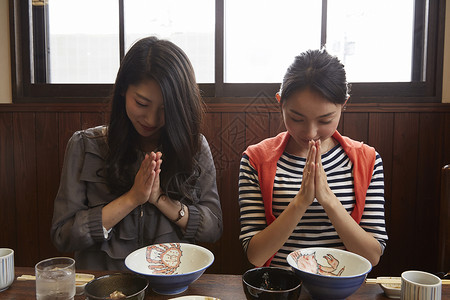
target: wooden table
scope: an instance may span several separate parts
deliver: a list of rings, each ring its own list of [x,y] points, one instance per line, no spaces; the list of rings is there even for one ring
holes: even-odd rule
[[[187,291],[175,296],[165,296],[156,294],[150,289],[147,290],[146,299],[169,299],[180,296],[189,295],[197,295],[217,297],[223,300],[246,300],[241,281],[241,275],[203,274],[197,281],[190,285]],[[0,292],[0,299],[4,300],[35,299],[35,281],[19,281],[15,280],[11,286],[6,291]],[[384,294],[381,288],[378,284],[365,284],[354,294],[347,299],[351,300],[362,299],[368,300],[383,299],[389,299]],[[25,274],[34,275],[34,268],[28,267],[15,267],[16,278]],[[84,271],[77,272],[94,274],[97,277],[116,272],[100,271]],[[450,299],[450,285],[443,285],[443,290],[442,299]],[[299,299],[312,299],[305,289],[303,289]],[[80,300],[85,299],[85,296],[76,296],[75,299]]]

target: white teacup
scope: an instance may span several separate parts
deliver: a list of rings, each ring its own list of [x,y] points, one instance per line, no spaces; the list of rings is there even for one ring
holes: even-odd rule
[[[12,249],[6,248],[0,248],[0,292],[6,290],[13,283],[15,275],[14,262],[14,252]]]
[[[406,271],[401,274],[401,300],[440,300],[442,295],[442,282],[440,278],[432,274],[426,272],[420,271]]]

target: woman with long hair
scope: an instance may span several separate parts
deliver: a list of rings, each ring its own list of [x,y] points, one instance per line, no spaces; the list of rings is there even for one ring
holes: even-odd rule
[[[184,52],[173,43],[153,37],[140,39],[131,47],[121,63],[114,87],[109,125],[92,128],[74,133],[67,146],[59,190],[55,200],[51,237],[57,249],[64,252],[75,252],[77,268],[94,269],[125,269],[124,258],[134,250],[147,245],[166,242],[214,242],[220,238],[222,231],[222,215],[216,183],[216,173],[209,145],[200,131],[203,113],[203,104],[190,61]]]

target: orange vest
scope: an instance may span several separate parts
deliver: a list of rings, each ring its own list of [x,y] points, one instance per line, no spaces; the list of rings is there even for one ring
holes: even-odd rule
[[[266,139],[255,145],[249,146],[244,153],[248,156],[251,164],[257,172],[264,205],[267,224],[270,225],[275,219],[272,208],[273,185],[277,167],[277,163],[283,152],[290,137],[289,132],[283,132],[274,137]],[[355,141],[347,137],[341,136],[337,130],[332,136],[340,143],[353,165],[353,170],[354,190],[356,203],[351,215],[354,220],[359,224],[364,210],[366,193],[371,181],[375,162],[376,154],[374,148],[360,142]],[[273,257],[266,262],[265,266],[269,265]]]

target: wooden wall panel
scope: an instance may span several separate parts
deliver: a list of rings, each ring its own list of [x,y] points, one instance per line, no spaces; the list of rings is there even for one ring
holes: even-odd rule
[[[18,232],[15,221],[16,217],[15,193],[14,158],[14,145],[13,113],[0,113],[0,229],[0,247],[8,247],[13,249],[17,249],[17,242]]]
[[[440,204],[439,227],[439,238],[438,261],[437,270],[444,272],[448,272],[443,270],[450,270],[450,255],[448,254],[450,251],[450,190],[450,165],[445,165],[441,170],[441,195]]]
[[[450,162],[450,105],[419,105],[405,106],[384,105],[352,105],[343,113],[339,127],[340,132],[375,147],[383,159],[385,174],[386,220],[389,236],[388,245],[379,265],[372,271],[371,275],[399,275],[405,269],[416,268],[432,272],[438,271],[436,259],[438,243],[437,202],[439,198],[439,169]],[[105,123],[109,113],[97,105],[72,105],[42,107],[38,105],[0,105],[0,226],[13,229],[0,232],[0,245],[16,249],[16,265],[21,266],[33,266],[38,260],[59,254],[48,241],[54,199],[59,183],[60,172],[67,142],[75,131]],[[240,274],[250,266],[243,252],[239,239],[238,177],[241,154],[247,146],[285,130],[279,110],[276,105],[262,107],[255,105],[237,106],[221,104],[211,106],[205,117],[203,131],[209,143],[216,164],[217,180],[223,213],[224,230],[223,235],[217,243],[204,245],[215,253],[216,260],[208,272]]]
[[[212,155],[215,163],[216,169],[216,179],[221,173],[221,165],[219,165],[221,159],[221,153],[222,153],[220,140],[217,133],[221,131],[221,113],[208,113],[205,117],[202,128],[202,132],[209,144]],[[221,271],[223,267],[223,262],[224,252],[226,248],[224,242],[223,238],[215,243],[202,243],[201,245],[209,249],[213,252],[215,256],[215,260],[212,266],[205,271],[211,273],[217,273]],[[221,189],[221,181],[217,179],[217,186],[219,192]],[[225,200],[221,198],[221,203]],[[223,209],[223,203],[222,205],[222,211]]]
[[[86,129],[102,125],[106,125],[105,114],[104,112],[86,112],[81,114],[81,129]]]
[[[348,136],[355,140],[360,141],[367,143],[368,139],[368,113],[353,113],[345,112],[343,121],[341,121],[342,127],[343,125],[341,134]]]
[[[218,176],[218,180],[222,183],[219,192],[221,197],[223,212],[223,224],[225,229],[222,238],[226,242],[224,245],[222,273],[241,273],[246,269],[247,261],[239,240],[240,227],[239,218],[238,191],[238,187],[239,165],[242,154],[246,147],[246,134],[245,113],[222,113],[222,130],[217,134],[220,140],[222,152],[221,169]]]
[[[442,160],[443,162],[442,166],[450,164],[450,113],[446,113],[445,115],[444,124],[443,136],[441,137],[443,141],[443,150],[444,148]]]
[[[426,253],[433,257],[438,257],[438,251],[437,247],[430,247],[430,245],[438,245],[438,230],[432,230],[439,227],[439,218],[440,202],[440,188],[437,184],[440,180],[440,176],[442,166],[440,161],[435,158],[441,157],[443,149],[439,146],[442,142],[444,118],[444,114],[436,113],[422,113],[419,119],[419,128],[418,141],[419,145],[418,152],[417,172],[416,177],[417,182],[416,197],[416,223],[422,225],[416,227],[415,235],[423,238],[415,245],[417,265],[417,269],[422,270],[427,267],[428,262],[419,258],[422,253]]]
[[[419,128],[418,124],[419,120],[419,114],[415,113],[399,113],[395,115],[394,123],[393,166],[392,187],[393,187],[390,219],[395,222],[395,226],[392,223],[389,231],[390,239],[386,249],[391,254],[387,258],[391,269],[391,275],[398,275],[407,266],[414,269],[417,265],[416,254],[416,245],[420,242],[416,233],[418,224],[416,221],[416,205],[417,199],[416,195],[417,169],[418,139]]]
[[[36,151],[35,138],[35,113],[20,112],[15,114],[13,118],[14,138],[14,172],[15,188],[16,220],[15,224],[18,234],[15,261],[18,266],[25,265],[33,265],[39,261],[39,227],[42,221],[37,213],[38,209],[37,194],[37,181],[36,177],[37,171],[35,156]]]
[[[266,138],[270,137],[270,114],[250,113],[245,113],[245,144],[250,145],[258,143],[262,140]]]
[[[393,131],[394,113],[370,113],[369,128],[369,133],[368,144],[376,149],[376,150],[380,155],[383,161],[384,176],[385,182],[385,196],[388,201],[387,204],[387,212],[389,215],[391,201],[392,201],[391,193],[392,189],[391,183],[392,179],[393,148],[393,144],[394,136]]]
[[[440,207],[439,234],[439,253],[437,271],[447,272],[446,270],[450,269],[450,113],[446,113],[443,121],[444,127],[442,134],[443,145],[441,177],[440,180],[441,184],[440,189],[441,202]]]
[[[59,139],[58,122],[58,114],[54,112],[36,113],[36,158],[37,173],[36,177],[37,181],[37,189],[38,213],[40,222],[39,231],[39,253],[46,257],[57,256],[58,252],[51,242],[50,233],[51,222],[53,213],[53,204],[59,184],[60,176],[60,170],[58,158],[59,150],[58,143]]]
[[[369,119],[368,140],[368,144],[376,149],[383,161],[385,193],[385,218],[387,231],[389,236],[391,225],[392,187],[391,183],[392,181],[393,133],[394,113],[371,113]],[[374,267],[371,276],[383,276],[390,273],[390,256],[391,254],[388,247],[382,257],[378,265]]]

